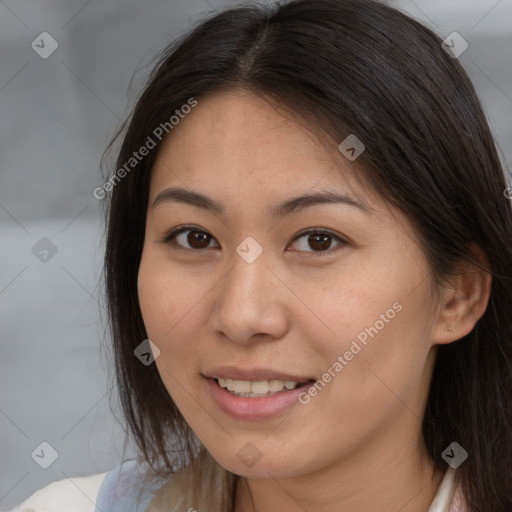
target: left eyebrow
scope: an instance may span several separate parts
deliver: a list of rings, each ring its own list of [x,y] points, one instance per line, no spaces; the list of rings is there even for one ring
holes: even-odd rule
[[[368,215],[373,215],[374,209],[370,207],[366,204],[344,194],[331,191],[322,191],[314,193],[307,194],[286,200],[276,205],[270,209],[269,215],[274,218],[281,218],[292,213],[300,211],[321,204],[345,204],[357,208],[364,213]],[[199,192],[178,187],[166,188],[158,194],[152,205],[153,208],[160,204],[176,202],[195,206],[210,211],[215,214],[223,214],[225,211],[225,205]]]

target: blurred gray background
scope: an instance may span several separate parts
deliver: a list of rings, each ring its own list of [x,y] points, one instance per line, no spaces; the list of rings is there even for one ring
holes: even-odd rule
[[[0,510],[7,510],[52,481],[110,470],[121,461],[123,433],[117,419],[123,421],[116,399],[109,403],[109,390],[114,384],[111,360],[102,348],[110,341],[105,336],[106,317],[99,282],[104,246],[100,203],[91,192],[104,182],[99,169],[99,160],[119,121],[126,117],[150,68],[150,60],[159,50],[209,12],[240,3],[209,0],[117,0],[1,0],[0,5],[0,309],[1,313],[0,400]],[[400,0],[388,2],[428,25],[444,39],[456,30],[470,45],[459,58],[475,84],[506,165],[512,158],[512,0]],[[48,32],[59,46],[47,59],[41,56],[55,43],[41,32]],[[46,469],[40,466],[50,463],[52,455],[58,458]],[[43,449],[46,458],[35,455]],[[131,444],[127,455],[134,454]]]

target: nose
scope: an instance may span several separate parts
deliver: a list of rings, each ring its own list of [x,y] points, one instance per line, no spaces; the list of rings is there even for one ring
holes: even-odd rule
[[[211,315],[210,326],[216,335],[222,335],[237,343],[246,344],[259,340],[264,336],[271,339],[278,339],[284,336],[288,328],[289,312],[286,306],[286,301],[291,299],[293,295],[270,266],[264,251],[258,258],[250,263],[246,261],[235,252],[232,267],[215,288],[214,307]]]

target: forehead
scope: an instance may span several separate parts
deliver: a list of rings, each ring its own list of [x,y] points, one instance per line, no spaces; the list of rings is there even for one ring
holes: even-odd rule
[[[377,209],[387,208],[380,198],[367,186],[362,186],[352,177],[357,170],[337,149],[337,144],[326,137],[322,138],[321,132],[275,103],[248,92],[238,90],[220,93],[198,100],[198,105],[177,124],[162,143],[152,172],[150,195],[152,199],[164,188],[176,186],[209,192],[212,196],[240,201],[248,207],[262,205],[263,200],[276,203],[286,198],[320,190],[330,189],[346,193]]]
[[[165,140],[160,150],[160,154],[170,156],[190,165],[192,171],[206,171],[213,167],[228,167],[232,174],[238,169],[241,174],[251,174],[257,167],[261,172],[273,167],[283,170],[283,164],[294,165],[295,169],[302,167],[300,163],[305,157],[308,163],[325,164],[329,160],[326,154],[305,127],[284,115],[277,105],[273,105],[258,96],[245,92],[237,92],[218,94],[198,101],[198,105],[173,130]]]

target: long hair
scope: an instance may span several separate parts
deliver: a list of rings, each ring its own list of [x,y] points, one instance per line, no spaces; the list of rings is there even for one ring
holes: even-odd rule
[[[192,469],[196,460],[209,457],[169,395],[154,364],[145,367],[134,355],[134,351],[147,337],[138,301],[137,278],[143,246],[151,170],[162,140],[155,136],[163,126],[172,138],[172,116],[192,99],[198,103],[214,92],[243,89],[277,102],[340,143],[352,132],[365,141],[366,149],[353,164],[382,199],[406,214],[415,227],[436,285],[444,284],[461,260],[492,274],[492,287],[487,309],[470,333],[453,343],[439,346],[422,427],[426,447],[437,468],[447,469],[441,453],[455,440],[470,454],[456,473],[471,512],[512,511],[512,222],[511,201],[503,194],[507,185],[497,150],[478,97],[462,65],[442,48],[442,38],[402,12],[373,0],[296,0],[280,4],[240,6],[210,16],[162,51],[130,118],[121,129],[123,134],[106,213],[107,233],[104,273],[118,389],[124,415],[141,457],[162,474],[177,474],[177,461]],[[220,510],[231,511],[235,476],[226,471]],[[150,136],[155,147],[132,168],[127,166],[134,152],[146,144]],[[470,256],[469,243],[478,243],[489,260],[488,269]],[[196,492],[209,484],[194,478]],[[339,153],[336,143],[329,150]]]

